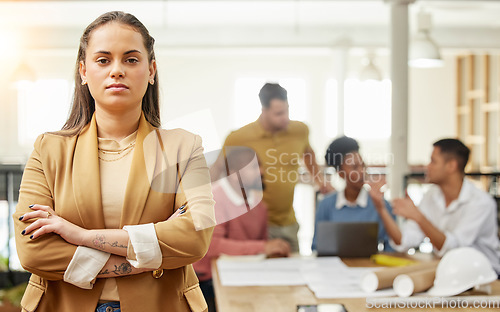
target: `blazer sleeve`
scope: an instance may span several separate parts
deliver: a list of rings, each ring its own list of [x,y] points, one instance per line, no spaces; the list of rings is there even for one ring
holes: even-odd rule
[[[215,227],[213,235],[212,242],[206,256],[212,258],[216,258],[223,254],[230,255],[253,255],[261,253],[265,253],[265,247],[267,240],[267,236],[262,236],[260,240],[256,239],[233,239],[229,233],[228,226],[231,221],[228,221]]]
[[[211,190],[210,176],[206,162],[203,154],[203,148],[201,144],[201,138],[198,136],[193,136],[194,140],[191,151],[187,160],[182,162],[179,166],[179,175],[180,179],[175,201],[175,210],[184,205],[187,208],[185,213],[169,220],[156,223],[155,228],[162,255],[162,261],[161,268],[166,269],[172,269],[184,266],[196,262],[204,257],[208,249],[215,224],[214,202]]]
[[[25,167],[20,188],[20,193],[18,202],[15,213],[13,214],[16,245],[17,252],[22,266],[28,271],[48,280],[62,280],[65,272],[76,250],[77,246],[68,243],[57,234],[46,234],[34,240],[30,240],[29,235],[21,235],[21,232],[33,221],[23,222],[18,218],[31,210],[28,205],[35,204],[46,205],[54,208],[54,199],[46,177],[45,171],[47,167],[42,160],[42,144],[45,135],[41,134],[34,143],[34,149]]]

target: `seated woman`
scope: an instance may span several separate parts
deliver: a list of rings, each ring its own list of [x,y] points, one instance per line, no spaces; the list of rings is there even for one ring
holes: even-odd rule
[[[262,200],[262,193],[263,185],[261,177],[261,171],[254,151],[245,147],[226,147],[225,164],[227,165],[226,176],[212,184],[212,191],[215,201],[215,216],[218,224],[215,228],[210,246],[204,258],[192,265],[200,281],[200,286],[208,305],[208,312],[215,312],[215,295],[213,289],[211,266],[211,261],[223,254],[228,255],[249,255],[264,254],[269,257],[287,257],[290,253],[290,245],[285,240],[279,239],[268,240],[267,215],[267,208]]]
[[[319,222],[324,221],[347,222],[378,222],[379,226],[378,241],[383,243],[386,251],[392,251],[388,242],[389,240],[381,214],[388,214],[394,219],[391,206],[384,198],[384,195],[380,188],[383,182],[371,183],[369,192],[365,186],[365,165],[359,152],[359,146],[356,140],[344,136],[334,140],[328,148],[325,156],[326,164],[335,168],[340,177],[345,180],[345,189],[326,196],[317,209],[315,223],[315,231],[313,240],[312,249],[316,250],[317,232],[317,226]]]

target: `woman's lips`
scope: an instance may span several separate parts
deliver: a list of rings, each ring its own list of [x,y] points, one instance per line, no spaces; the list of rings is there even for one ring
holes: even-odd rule
[[[109,85],[106,89],[108,90],[115,91],[121,91],[128,90],[128,87],[126,85],[122,84],[113,84]]]

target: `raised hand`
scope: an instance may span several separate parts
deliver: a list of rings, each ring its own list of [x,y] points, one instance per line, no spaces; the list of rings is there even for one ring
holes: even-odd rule
[[[420,210],[416,207],[414,203],[408,195],[407,193],[405,198],[401,198],[395,199],[392,202],[393,211],[395,214],[411,220],[418,221],[418,219],[422,217]]]
[[[383,187],[386,183],[385,179],[379,179],[375,181],[368,181],[368,186],[369,184],[370,188],[369,194],[372,199],[377,210],[379,210],[385,208]]]

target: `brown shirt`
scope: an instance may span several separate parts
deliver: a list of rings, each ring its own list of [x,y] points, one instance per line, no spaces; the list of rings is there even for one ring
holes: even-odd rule
[[[293,206],[294,188],[299,180],[298,167],[305,151],[310,148],[308,137],[309,133],[308,127],[304,123],[297,121],[291,121],[286,129],[275,133],[271,133],[263,129],[258,120],[230,133],[226,139],[223,147],[232,146],[244,146],[252,148],[256,153],[263,170],[263,181],[265,185],[263,199],[268,208],[268,220],[271,225],[286,226],[296,222]]]

